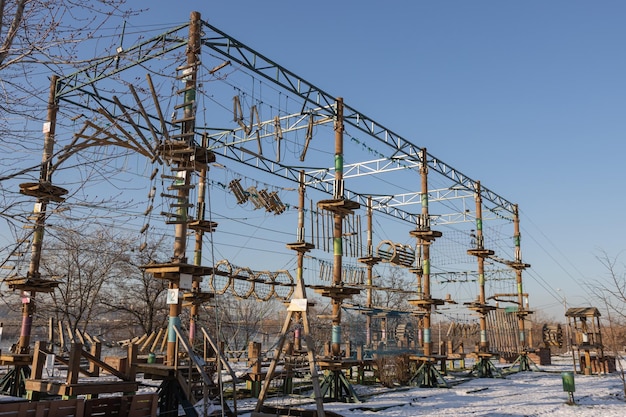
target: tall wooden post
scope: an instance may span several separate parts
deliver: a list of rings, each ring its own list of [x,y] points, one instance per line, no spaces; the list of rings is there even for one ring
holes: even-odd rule
[[[335,136],[335,168],[334,195],[332,200],[320,200],[317,205],[319,209],[328,211],[333,213],[333,277],[331,287],[317,287],[315,291],[331,299],[332,312],[330,317],[332,324],[331,340],[328,361],[320,364],[321,368],[330,370],[322,385],[327,384],[330,400],[345,400],[344,393],[349,393],[350,401],[358,401],[356,394],[343,373],[342,369],[344,361],[341,355],[341,307],[343,299],[349,298],[359,293],[360,289],[345,286],[342,279],[343,231],[343,220],[344,216],[352,214],[354,210],[360,207],[359,203],[346,199],[344,195],[343,178],[343,98],[337,98],[336,107]]]
[[[201,226],[205,219],[206,178],[208,170],[208,166],[203,163],[199,171],[196,214],[197,223],[198,227],[189,226],[194,227],[195,235],[194,260],[194,265],[198,266],[202,266],[202,259],[203,239],[205,231],[213,231],[213,227],[206,228]],[[204,294],[204,297],[200,296],[200,282],[195,279],[192,283],[192,292],[189,297],[190,301],[190,311],[189,334],[190,345],[193,346],[196,338],[197,329],[196,328],[199,306],[204,300],[209,298],[209,294]],[[208,147],[208,139],[205,133],[202,139],[202,148],[205,149]]]
[[[34,231],[31,244],[31,252],[29,268],[26,279],[17,280],[13,282],[7,280],[10,287],[22,291],[22,322],[20,335],[17,347],[17,353],[25,354],[30,352],[30,345],[31,330],[35,308],[35,296],[37,291],[44,292],[51,292],[58,286],[58,282],[46,280],[42,280],[39,269],[41,260],[47,208],[50,201],[63,202],[67,190],[52,185],[52,159],[54,151],[56,121],[58,109],[56,98],[56,92],[58,76],[54,75],[51,79],[48,102],[47,120],[44,126],[44,145],[39,183],[32,183],[20,184],[22,194],[37,197],[34,213],[35,220]]]
[[[411,271],[416,274],[418,285],[418,299],[408,301],[417,308],[416,316],[421,317],[423,355],[412,356],[411,359],[417,360],[422,363],[413,379],[420,387],[432,387],[447,386],[447,383],[436,369],[434,365],[431,332],[431,319],[432,311],[439,305],[444,305],[444,300],[432,298],[430,275],[431,271],[430,258],[430,245],[438,238],[442,236],[441,232],[432,230],[430,224],[428,189],[428,158],[427,150],[423,148],[420,155],[421,159],[420,173],[421,183],[421,211],[416,229],[410,232],[410,235],[416,238],[421,258],[418,258],[418,265]]]
[[[335,134],[335,175],[334,198],[339,199],[343,198],[343,134],[344,130],[343,117],[343,99],[337,98],[337,119],[334,126]],[[333,214],[333,286],[340,286],[342,282],[343,224],[343,214],[336,210]],[[332,328],[331,351],[333,356],[339,356],[341,351],[341,298],[332,298]]]
[[[359,262],[365,264],[367,269],[367,275],[366,279],[367,289],[366,307],[368,311],[366,313],[366,346],[372,346],[372,314],[371,310],[373,306],[372,302],[373,284],[373,267],[382,260],[380,257],[374,257],[373,253],[372,232],[372,197],[368,195],[367,206],[367,249],[366,256],[358,259]]]
[[[468,254],[476,256],[478,265],[478,271],[479,292],[477,305],[472,306],[479,314],[480,335],[479,352],[489,352],[489,344],[487,336],[487,329],[486,316],[489,310],[494,309],[486,304],[485,283],[484,262],[485,258],[494,254],[494,251],[490,250],[484,248],[484,242],[482,218],[482,199],[480,182],[477,182],[475,189],[476,215],[475,248],[468,250]]]
[[[192,146],[195,126],[195,103],[198,56],[200,52],[200,35],[201,27],[200,12],[191,12],[189,31],[189,39],[187,51],[184,100],[186,104],[183,108],[184,114],[182,125],[182,138],[188,146]],[[191,161],[187,160],[178,161],[178,172],[182,173],[183,178],[179,181],[177,194],[179,203],[177,211],[177,221],[175,225],[174,252],[172,263],[187,263],[186,250],[187,228],[187,208],[189,200],[190,172],[189,165]],[[168,327],[168,338],[166,360],[169,365],[174,365],[176,358],[176,333],[173,327],[180,326],[181,303],[170,303]],[[180,280],[170,280],[168,288],[178,291]]]
[[[522,275],[523,270],[531,266],[523,262],[522,261],[520,223],[518,206],[517,203],[514,207],[514,232],[515,258],[514,262],[510,264],[516,273],[517,294],[518,310],[517,314],[518,318],[519,336],[519,340],[521,348],[524,350],[529,347],[529,343],[526,339],[525,328],[525,319],[528,314],[532,314],[525,307],[523,288]]]
[[[491,354],[489,351],[489,343],[487,335],[487,315],[491,310],[495,310],[495,307],[486,304],[484,262],[486,258],[494,254],[493,250],[485,249],[484,242],[482,216],[482,198],[480,182],[476,182],[475,189],[476,215],[475,247],[467,251],[468,255],[477,257],[478,269],[479,293],[477,302],[469,304],[469,308],[475,311],[479,314],[480,337],[478,359],[472,373],[479,377],[493,377],[501,375],[496,367],[490,362]]]

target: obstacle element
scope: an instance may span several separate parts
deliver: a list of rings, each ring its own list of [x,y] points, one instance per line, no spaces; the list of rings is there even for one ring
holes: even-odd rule
[[[565,315],[568,321],[569,333],[571,338],[570,342],[575,369],[578,361],[579,372],[588,375],[595,373],[606,373],[613,372],[615,368],[615,364],[604,355],[604,349],[601,331],[600,319],[601,315],[598,309],[594,307],[581,307],[577,308],[570,308],[566,311]]]
[[[294,280],[288,270],[270,271],[255,271],[247,267],[240,267],[232,264],[227,260],[221,260],[216,263],[208,280],[209,286],[213,292],[220,295],[225,293],[230,289],[234,296],[241,299],[247,299],[253,296],[258,300],[263,301],[267,301],[273,298],[287,302],[293,293],[295,285]]]
[[[544,324],[542,327],[542,340],[546,348],[553,347],[563,347],[563,341],[564,339],[562,326],[560,324],[552,325]]]

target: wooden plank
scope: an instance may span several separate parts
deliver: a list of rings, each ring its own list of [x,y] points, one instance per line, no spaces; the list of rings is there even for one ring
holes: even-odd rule
[[[47,417],[84,417],[84,399],[71,399],[69,400],[61,400],[53,401],[49,402],[49,407]]]
[[[158,398],[156,394],[142,394],[128,397],[132,399],[128,413],[128,417],[151,417],[156,415],[158,402]]]
[[[116,396],[114,397],[88,399],[85,401],[84,414],[85,416],[96,417],[120,416],[122,401],[122,397]]]

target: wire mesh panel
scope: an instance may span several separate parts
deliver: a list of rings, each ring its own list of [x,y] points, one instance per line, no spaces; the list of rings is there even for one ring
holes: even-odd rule
[[[275,274],[268,271],[261,271],[256,274],[254,289],[254,295],[257,300],[264,301],[268,301],[274,294],[274,278]]]
[[[230,263],[226,260],[221,260],[216,264],[215,268],[215,272],[210,278],[209,283],[211,290],[218,294],[224,294],[231,285],[232,267]]]
[[[289,299],[292,295],[294,290],[294,282],[293,278],[287,270],[280,270],[275,273],[274,279],[274,293],[277,298],[285,301]]]
[[[255,288],[255,275],[251,269],[247,267],[242,267],[235,270],[232,276],[233,277],[231,288],[233,293],[237,298],[246,299],[250,297],[253,293]]]

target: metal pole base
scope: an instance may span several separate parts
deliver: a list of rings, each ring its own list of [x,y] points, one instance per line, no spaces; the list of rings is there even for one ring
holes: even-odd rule
[[[533,362],[530,358],[527,353],[521,353],[511,366],[507,368],[507,373],[525,372],[534,371],[540,371],[539,367]]]
[[[418,369],[416,373],[409,382],[410,385],[425,388],[450,388],[450,386],[444,378],[433,362],[425,361]]]
[[[474,366],[468,375],[480,378],[501,378],[502,376],[500,370],[494,366],[490,359],[485,357],[481,357]]]
[[[17,365],[9,370],[0,380],[0,394],[16,397],[25,397],[27,393],[25,389],[25,380],[29,378],[31,374],[31,370],[29,366]]]
[[[362,402],[356,393],[350,382],[345,375],[342,370],[332,370],[326,372],[320,385],[320,389],[324,402],[335,402],[356,403],[360,403]]]

